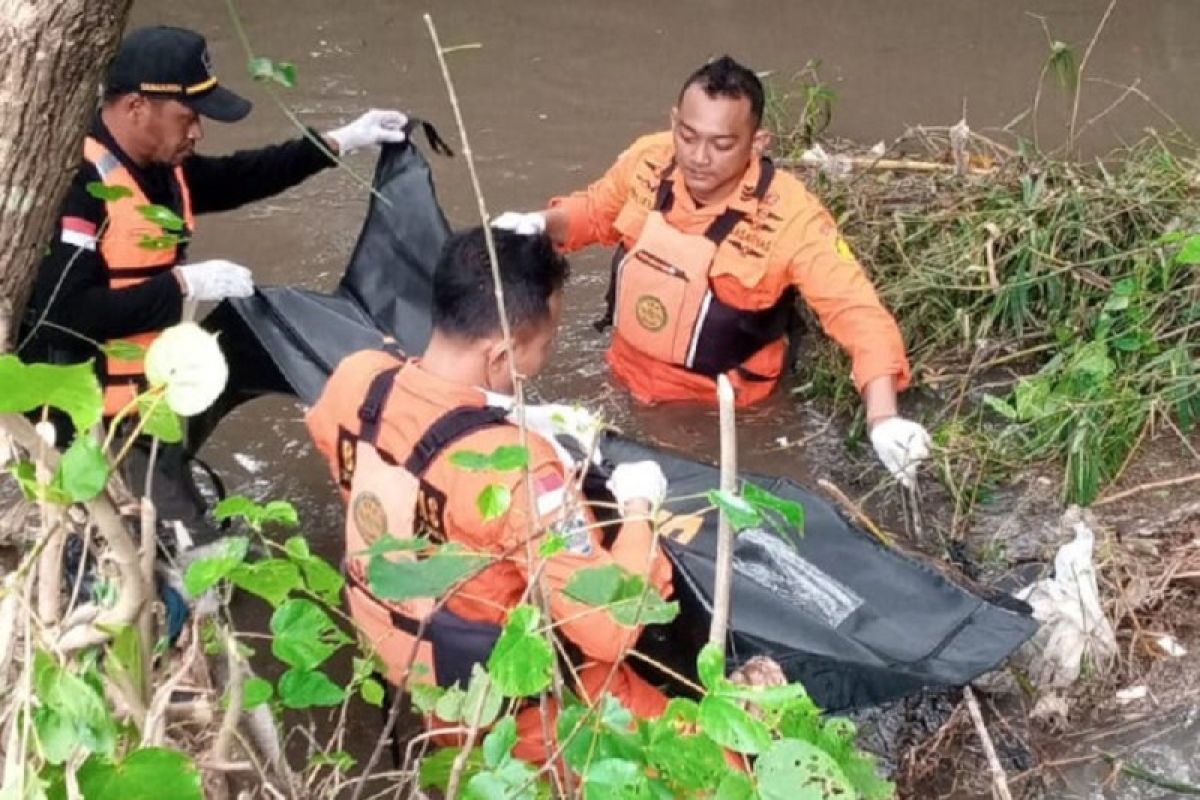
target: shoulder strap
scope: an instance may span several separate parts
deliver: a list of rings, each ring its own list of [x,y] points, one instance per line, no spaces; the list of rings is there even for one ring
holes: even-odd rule
[[[461,407],[453,409],[437,419],[414,445],[411,453],[404,463],[405,470],[416,477],[422,476],[436,458],[446,447],[475,430],[503,423],[508,413],[504,409],[492,406],[482,407]]]
[[[358,439],[375,447],[381,426],[382,412],[393,389],[396,377],[402,365],[397,366],[384,370],[374,376],[362,403],[359,405],[358,414],[361,424]]]

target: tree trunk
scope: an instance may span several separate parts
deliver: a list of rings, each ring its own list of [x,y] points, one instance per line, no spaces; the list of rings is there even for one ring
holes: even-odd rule
[[[102,72],[115,52],[132,0],[0,0],[0,353],[9,350],[39,262],[65,192],[81,160],[81,142],[85,127],[96,106]]]

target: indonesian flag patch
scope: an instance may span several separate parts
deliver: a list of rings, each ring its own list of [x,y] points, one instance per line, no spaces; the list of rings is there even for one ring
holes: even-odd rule
[[[535,486],[537,498],[537,508],[539,515],[544,516],[554,511],[563,505],[565,497],[565,484],[562,476],[557,473],[548,473],[535,478]]]
[[[70,216],[64,216],[61,221],[61,234],[60,238],[63,243],[91,251],[95,250],[97,238],[97,225],[83,218]]]

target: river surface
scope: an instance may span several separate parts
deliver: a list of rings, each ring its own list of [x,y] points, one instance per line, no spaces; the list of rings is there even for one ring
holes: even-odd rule
[[[245,0],[238,7],[256,54],[297,64],[299,84],[280,93],[304,122],[325,131],[372,107],[398,107],[432,120],[452,144],[459,145],[451,110],[421,13],[432,11],[444,46],[473,45],[449,56],[490,212],[541,208],[548,197],[583,186],[599,175],[637,135],[664,128],[681,80],[707,58],[727,52],[755,68],[784,78],[819,59],[822,77],[838,94],[830,133],[868,143],[893,140],[911,125],[952,125],[965,113],[975,130],[1001,129],[1030,106],[1049,47],[1039,17],[1081,57],[1108,4],[1105,0],[825,0],[732,0],[567,2],[560,0],[401,2],[397,0]],[[330,171],[277,198],[202,220],[192,256],[230,258],[254,268],[257,282],[332,289],[348,259],[365,211],[365,192],[344,173]],[[1088,64],[1079,121],[1087,121],[1109,106],[1132,83],[1191,132],[1200,128],[1200,4],[1194,0],[1127,0],[1116,7]],[[626,432],[706,459],[716,455],[716,415],[702,408],[636,408],[606,378],[603,338],[589,325],[602,309],[609,254],[597,250],[574,256],[566,319],[556,360],[534,386],[541,398],[584,401],[617,422]],[[268,397],[241,409],[216,432],[204,455],[225,475],[231,491],[295,501],[314,547],[335,554],[341,536],[339,506],[327,470],[315,456],[303,429],[299,405]],[[782,394],[739,420],[743,468],[788,475],[806,482],[847,471],[869,484],[880,476],[871,463],[843,448],[844,424],[830,422]],[[265,91],[246,76],[246,59],[223,1],[136,0],[132,24],[175,23],[206,34],[220,80],[256,102],[253,114],[239,125],[208,124],[200,151],[214,154],[280,140],[296,133]],[[1083,144],[1095,152],[1136,137],[1147,127],[1171,128],[1163,113],[1135,95],[1086,131]],[[431,157],[443,207],[455,226],[479,223],[464,161]],[[1063,96],[1047,78],[1040,127],[1044,143],[1062,135]],[[373,155],[360,152],[348,161],[361,175],[371,175]]]

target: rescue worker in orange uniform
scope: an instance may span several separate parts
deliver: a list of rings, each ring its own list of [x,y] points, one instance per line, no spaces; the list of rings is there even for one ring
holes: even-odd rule
[[[905,485],[913,484],[917,463],[928,455],[929,437],[923,426],[898,415],[896,397],[910,382],[910,369],[900,331],[826,210],[793,175],[776,168],[764,154],[771,135],[761,127],[764,99],[763,85],[752,71],[726,56],[705,65],[688,78],[671,113],[671,131],[638,138],[601,179],[579,192],[553,199],[545,212],[505,212],[493,224],[518,231],[546,231],[565,252],[596,244],[617,245],[607,320],[615,327],[607,359],[614,375],[640,402],[715,401],[715,376],[724,373],[732,380],[741,407],[759,402],[774,390],[786,365],[789,323],[797,292],[815,312],[823,328],[852,356],[854,381],[864,400],[872,444],[886,468]]]
[[[485,453],[520,442],[520,429],[509,421],[512,385],[509,363],[522,376],[535,377],[550,357],[561,312],[562,288],[569,266],[546,236],[496,231],[496,249],[514,343],[510,354],[503,338],[483,232],[478,228],[450,237],[437,266],[433,286],[433,336],[423,356],[411,359],[387,350],[360,351],[341,361],[307,418],[308,428],[346,498],[346,567],[350,610],[358,628],[386,664],[388,681],[397,684],[409,677],[406,670],[413,647],[430,673],[414,680],[435,679],[441,686],[467,682],[473,663],[485,663],[509,611],[523,600],[532,573],[539,570],[559,633],[581,653],[579,693],[594,700],[607,690],[638,716],[659,715],[667,699],[620,660],[640,631],[617,624],[607,612],[572,601],[562,592],[571,576],[580,569],[614,564],[643,577],[663,596],[670,592],[671,564],[654,543],[649,518],[666,493],[666,479],[656,462],[618,464],[608,484],[625,517],[612,544],[605,548],[591,512],[578,495],[574,476],[547,437],[528,431],[529,472],[467,471],[451,463],[450,454],[461,450]],[[363,551],[385,533],[402,538],[420,536],[490,555],[496,560],[449,597],[443,608],[432,616],[433,600],[388,602],[371,593]],[[539,709],[532,705],[518,714],[517,757],[536,762],[548,756]],[[512,507],[498,519],[483,519],[477,500],[484,488],[498,483],[508,489]],[[544,560],[536,555],[538,540],[552,529],[564,535],[566,548]],[[420,643],[416,638],[422,618],[429,620]],[[539,538],[527,549],[532,529]]]
[[[186,257],[197,214],[224,211],[279,193],[336,163],[307,137],[222,157],[201,156],[194,151],[203,134],[201,116],[224,122],[240,121],[251,111],[251,103],[217,82],[204,38],[193,31],[167,26],[135,29],[124,40],[107,73],[103,99],[83,145],[82,160],[66,196],[25,314],[19,354],[26,361],[78,363],[94,357],[104,391],[104,416],[113,417],[146,385],[141,358],[107,358],[96,344],[123,340],[145,347],[156,337],[156,332],[179,321],[184,300],[213,301],[253,294],[253,276],[247,267],[222,259],[191,262]],[[334,155],[383,142],[403,141],[406,116],[399,111],[371,111],[345,126],[323,135],[311,132]],[[137,210],[151,204],[163,207],[181,222],[183,228],[163,227]],[[58,421],[60,446],[69,438],[70,430]]]

